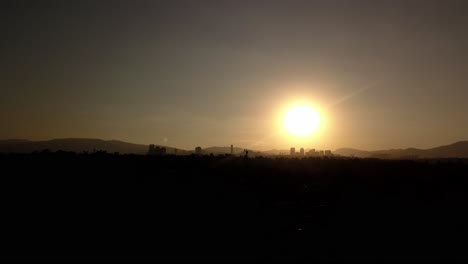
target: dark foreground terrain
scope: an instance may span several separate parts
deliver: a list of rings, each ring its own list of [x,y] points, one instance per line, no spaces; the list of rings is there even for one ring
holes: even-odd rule
[[[75,259],[104,258],[192,260],[197,259],[260,259],[275,260],[308,259],[331,260],[376,259],[468,259],[468,163],[463,160],[395,161],[364,159],[289,159],[222,157],[113,155],[104,153],[78,154],[60,153],[18,154],[0,155],[1,177],[1,258],[27,259],[36,258]]]

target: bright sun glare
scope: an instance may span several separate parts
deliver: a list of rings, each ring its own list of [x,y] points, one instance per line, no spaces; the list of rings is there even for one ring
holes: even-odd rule
[[[307,106],[297,106],[288,110],[285,116],[284,121],[284,125],[291,134],[299,137],[303,137],[308,136],[312,134],[317,131],[320,125],[320,117],[318,112]]]

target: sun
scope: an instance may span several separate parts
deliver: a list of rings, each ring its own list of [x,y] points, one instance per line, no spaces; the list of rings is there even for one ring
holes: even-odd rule
[[[299,105],[301,106],[296,106],[288,110],[285,115],[284,120],[284,125],[287,130],[293,135],[299,137],[306,137],[311,135],[319,129],[320,125],[320,116],[318,112],[308,106],[304,105]]]

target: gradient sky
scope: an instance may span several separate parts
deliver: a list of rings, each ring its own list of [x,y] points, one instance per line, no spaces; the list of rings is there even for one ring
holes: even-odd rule
[[[335,149],[341,147],[351,147],[369,150],[412,147],[427,148],[468,139],[468,1],[380,1],[376,0],[310,1],[172,1],[25,1],[1,1],[0,82],[0,139],[17,138],[37,140],[76,137],[115,139],[144,144],[162,144],[185,148],[233,145],[261,150],[295,147]],[[303,142],[298,142],[278,132],[281,111],[298,100],[308,102],[322,109],[324,125],[321,133]]]

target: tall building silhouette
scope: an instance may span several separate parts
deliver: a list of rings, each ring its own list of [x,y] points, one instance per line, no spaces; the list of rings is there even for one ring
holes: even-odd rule
[[[300,156],[304,156],[304,148],[301,148],[300,151]]]
[[[290,155],[293,156],[295,155],[295,148],[293,147],[291,148],[290,149]]]
[[[202,153],[202,148],[199,146],[198,145],[195,149],[195,154],[197,155],[201,155]]]
[[[148,155],[149,153],[150,155],[154,154],[155,146],[154,144],[150,144],[149,147]]]
[[[165,147],[155,146],[154,144],[150,144],[149,147],[149,149],[148,154],[151,155],[165,155],[166,153],[166,149]]]
[[[233,155],[233,146],[231,143],[230,150],[230,154]]]
[[[313,157],[318,156],[318,154],[315,149],[312,149],[307,152],[307,156],[309,156]]]

